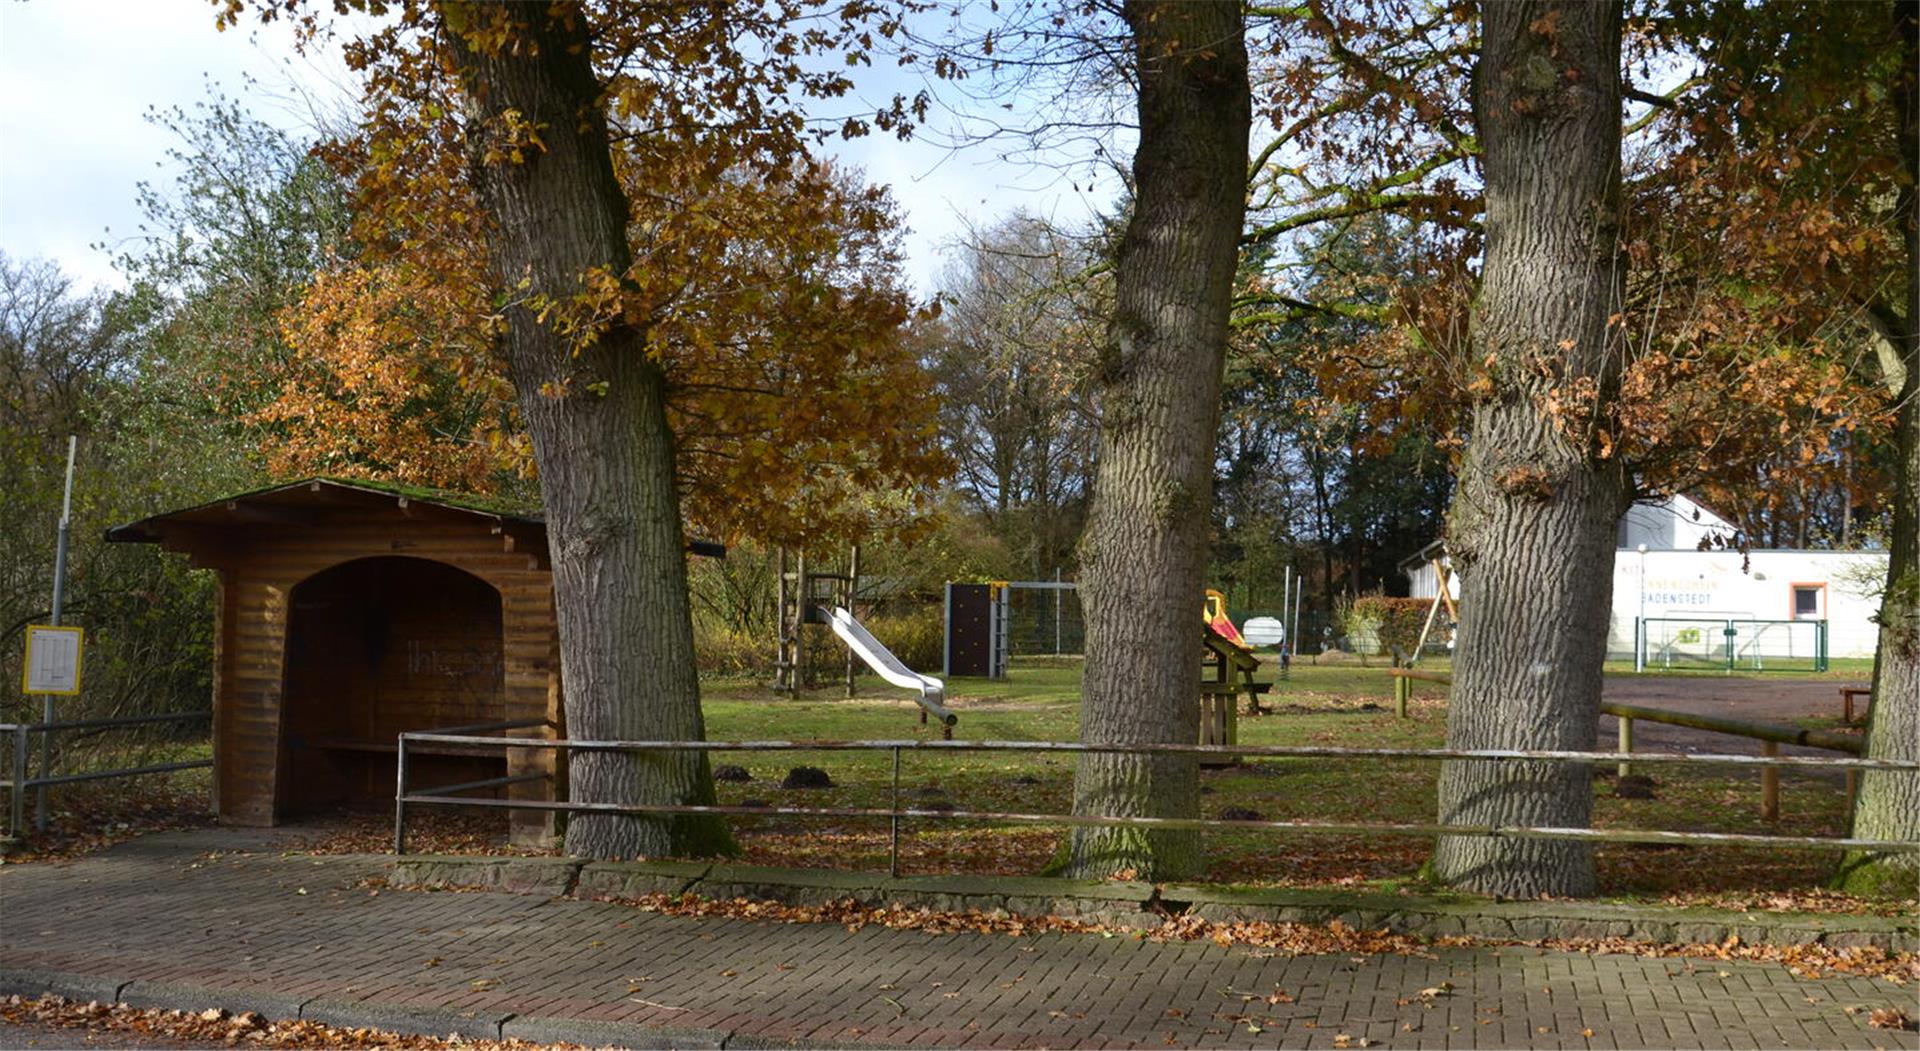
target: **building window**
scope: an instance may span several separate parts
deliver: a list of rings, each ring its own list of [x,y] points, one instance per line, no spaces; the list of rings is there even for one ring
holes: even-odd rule
[[[1822,619],[1824,615],[1823,604],[1825,584],[1796,584],[1792,586],[1793,602],[1793,619]]]

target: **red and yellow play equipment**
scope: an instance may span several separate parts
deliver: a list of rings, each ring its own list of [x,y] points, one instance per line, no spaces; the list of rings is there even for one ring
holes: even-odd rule
[[[1254,675],[1261,663],[1228,616],[1224,595],[1217,590],[1207,589],[1203,607],[1203,647],[1199,740],[1200,744],[1237,745],[1238,697],[1243,694],[1248,698],[1250,714],[1264,714],[1259,698],[1271,689],[1271,684],[1254,682]],[[1202,766],[1228,766],[1237,763],[1236,757],[1209,755],[1201,759]]]
[[[1203,620],[1216,634],[1244,650],[1252,650],[1245,639],[1228,616],[1224,594],[1214,589],[1206,589],[1203,610]]]

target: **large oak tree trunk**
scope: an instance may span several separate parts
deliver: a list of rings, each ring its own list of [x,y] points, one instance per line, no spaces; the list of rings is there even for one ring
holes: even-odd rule
[[[1594,745],[1609,617],[1615,531],[1626,488],[1622,467],[1598,453],[1595,432],[1617,387],[1623,346],[1609,318],[1622,303],[1624,264],[1619,243],[1621,6],[1615,2],[1496,2],[1484,5],[1482,51],[1474,82],[1474,106],[1484,157],[1487,210],[1484,272],[1472,323],[1470,368],[1481,373],[1447,541],[1463,581],[1447,744],[1453,748],[1589,749]],[[1453,761],[1442,767],[1439,812],[1443,823],[1472,825],[1586,826],[1592,809],[1590,769],[1584,764]],[[1518,897],[1591,894],[1595,887],[1590,848],[1579,842],[1455,836],[1440,839],[1430,871],[1438,878],[1474,891]]]
[[[1895,25],[1904,53],[1894,86],[1899,114],[1902,163],[1909,177],[1898,201],[1906,247],[1905,320],[1898,348],[1906,368],[1897,406],[1895,497],[1887,583],[1881,609],[1875,681],[1864,753],[1867,757],[1920,761],[1920,189],[1920,58],[1920,3],[1902,0],[1893,5]],[[1862,775],[1852,823],[1853,835],[1863,838],[1920,841],[1920,774],[1902,771],[1866,771]],[[1920,854],[1850,854],[1842,863],[1838,886],[1858,894],[1914,893],[1920,880]]]
[[[695,668],[684,550],[662,369],[647,354],[643,331],[617,319],[584,349],[525,304],[531,296],[564,302],[582,293],[582,276],[595,267],[622,276],[631,264],[626,200],[616,179],[582,12],[532,6],[509,9],[526,23],[504,47],[477,47],[450,31],[478,143],[472,174],[492,222],[491,260],[498,288],[513,290],[504,343],[521,410],[530,431],[546,509],[569,736],[580,739],[700,739],[704,733]],[[698,804],[714,800],[705,753],[626,755],[586,752],[569,757],[569,792],[575,802]],[[731,850],[731,837],[718,818],[575,815],[567,828],[566,851],[574,856],[606,858]],[[509,111],[537,130],[542,145],[525,147],[523,162],[483,159],[487,137],[502,134]],[[462,20],[481,20],[468,5]]]
[[[1192,743],[1197,740],[1200,612],[1222,373],[1244,200],[1251,98],[1240,4],[1130,1],[1124,6],[1138,65],[1140,139],[1133,163],[1136,198],[1117,259],[1115,308],[1097,375],[1102,437],[1092,507],[1081,555],[1087,642],[1080,740],[1090,744]],[[1196,758],[1088,754],[1075,772],[1076,814],[1191,817],[1198,813]],[[1130,870],[1141,879],[1191,874],[1202,867],[1198,833],[1083,828],[1072,835],[1067,869],[1094,879]]]

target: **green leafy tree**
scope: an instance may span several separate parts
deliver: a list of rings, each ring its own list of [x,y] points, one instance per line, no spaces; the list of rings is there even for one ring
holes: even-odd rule
[[[58,702],[62,715],[99,717],[203,709],[210,703],[211,578],[148,546],[105,544],[105,529],[220,486],[231,464],[218,455],[217,438],[146,389],[139,369],[145,347],[142,305],[131,297],[82,292],[50,262],[12,260],[0,254],[0,490],[10,511],[0,533],[0,673],[18,682],[24,626],[47,621],[69,434],[79,438],[64,621],[87,629],[89,642],[82,695]],[[15,697],[0,707],[6,721],[38,721],[38,701]],[[211,440],[205,457],[180,455],[181,440]]]

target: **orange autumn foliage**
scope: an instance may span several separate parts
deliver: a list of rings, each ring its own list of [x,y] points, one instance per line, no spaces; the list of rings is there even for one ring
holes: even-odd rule
[[[624,273],[584,270],[575,294],[546,300],[490,280],[487,222],[467,176],[469,163],[531,163],[543,149],[541,128],[514,117],[476,126],[448,67],[436,24],[455,19],[469,39],[510,26],[517,9],[407,3],[388,27],[351,43],[347,57],[367,80],[362,122],[354,135],[322,146],[321,155],[355,186],[354,257],[336,260],[281,323],[292,353],[279,378],[279,397],[255,416],[271,436],[271,463],[280,473],[354,474],[485,491],[532,477],[534,460],[515,399],[582,395],[582,390],[515,391],[497,345],[506,309],[523,305],[582,349],[613,324],[644,331],[646,351],[666,369],[684,517],[702,535],[813,542],[909,527],[923,508],[918,496],[948,471],[937,441],[933,386],[900,331],[918,309],[902,285],[896,211],[886,193],[809,156],[804,124],[775,101],[785,92],[832,95],[840,82],[801,70],[793,55],[827,45],[786,23],[787,5],[582,6],[580,16],[594,20],[616,174],[626,191],[633,265]],[[756,59],[741,54],[733,36],[757,32],[772,50]],[[310,8],[292,2],[283,13],[311,19]]]

